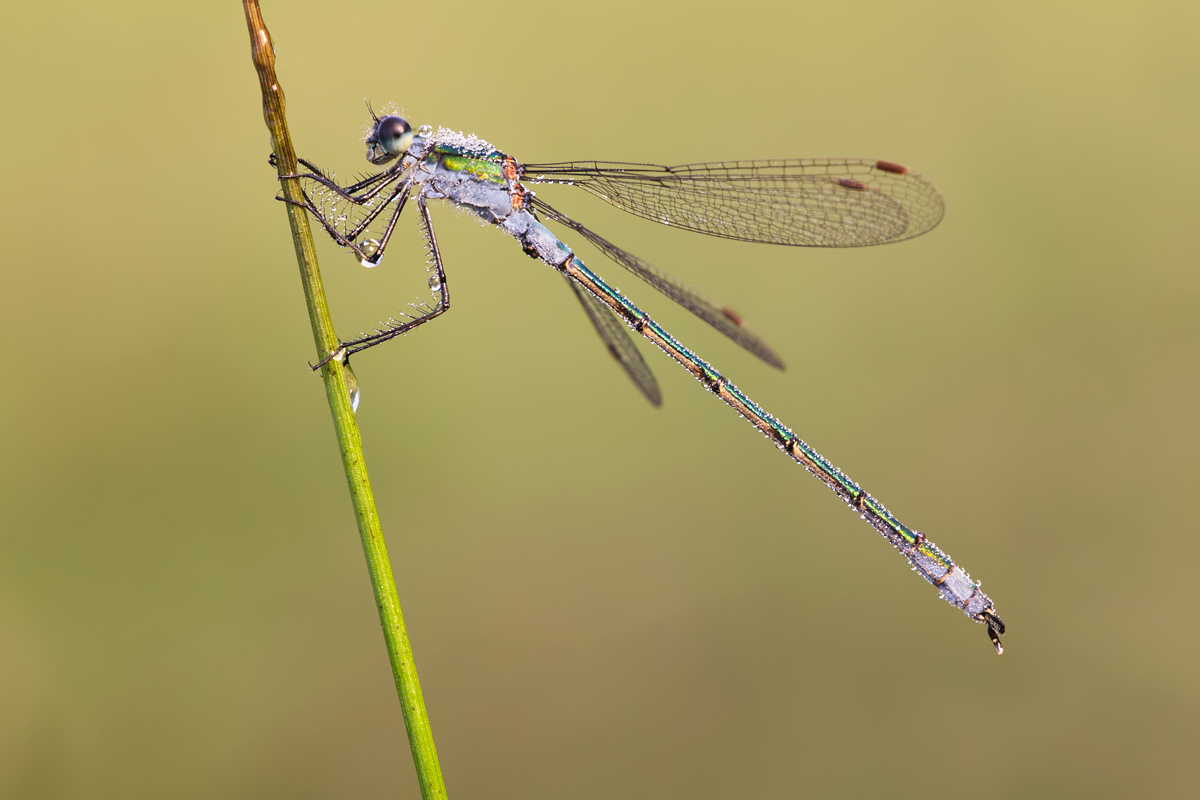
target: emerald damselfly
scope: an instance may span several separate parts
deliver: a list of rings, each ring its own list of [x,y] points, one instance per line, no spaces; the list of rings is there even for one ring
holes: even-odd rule
[[[926,233],[940,222],[944,208],[941,196],[929,181],[898,163],[863,159],[798,159],[731,161],[671,166],[593,161],[523,164],[479,138],[426,125],[414,130],[400,115],[371,113],[372,121],[366,140],[368,161],[387,168],[345,186],[307,160],[299,160],[307,172],[282,177],[300,180],[305,206],[339,245],[351,251],[365,267],[379,264],[407,201],[415,196],[429,267],[434,302],[414,304],[414,313],[390,318],[370,333],[343,343],[325,359],[348,360],[349,356],[406,333],[449,310],[448,284],[427,201],[446,200],[515,237],[527,254],[552,266],[565,278],[607,348],[644,395],[655,405],[661,405],[660,387],[626,331],[626,326],[653,342],[799,464],[816,476],[899,550],[918,573],[939,590],[939,596],[985,627],[998,654],[1005,625],[977,582],[923,534],[902,524],[879,502],[598,275],[540,221],[539,217],[563,226],[769,364],[781,369],[784,363],[731,309],[717,304],[553,208],[526,186],[554,183],[577,186],[620,209],[665,225],[740,241],[816,247],[856,247],[900,241]]]

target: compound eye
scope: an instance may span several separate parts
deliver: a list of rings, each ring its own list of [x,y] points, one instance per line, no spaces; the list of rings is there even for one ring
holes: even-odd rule
[[[388,116],[379,121],[376,130],[376,137],[379,144],[388,155],[394,157],[405,153],[411,144],[413,136],[411,127],[407,121],[401,118],[393,116]]]

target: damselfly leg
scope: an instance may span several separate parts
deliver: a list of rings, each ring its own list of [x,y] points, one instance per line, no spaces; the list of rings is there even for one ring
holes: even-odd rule
[[[313,214],[338,245],[351,249],[364,266],[372,267],[378,264],[414,184],[411,174],[405,177],[405,170],[393,168],[366,177],[346,187],[341,186],[313,163],[298,157],[298,162],[310,172],[281,175],[281,179],[298,179],[306,203],[300,204]],[[372,238],[359,239],[393,202],[397,204],[382,234]],[[382,193],[398,181],[398,185],[385,198]],[[361,213],[347,211],[351,206],[364,209]],[[277,194],[277,200],[286,201],[283,196]],[[364,189],[368,190],[360,194],[354,193]],[[269,160],[274,164],[274,155]]]
[[[421,313],[414,315],[407,315],[407,319],[401,320],[394,318],[388,320],[372,334],[341,343],[340,348],[348,356],[399,336],[445,313],[451,304],[448,285],[438,244],[425,198],[418,194],[416,201],[421,220],[422,233],[426,241],[427,254],[434,271],[430,278],[430,288],[439,296],[433,308],[424,303],[413,308]],[[389,236],[399,213],[398,209],[387,229]]]
[[[350,202],[361,205],[368,201],[391,182],[402,175],[402,171],[390,169],[368,176],[357,182],[344,187],[340,186],[321,169],[312,163],[302,158],[297,158],[298,163],[308,169],[310,173],[298,173],[280,176],[283,178],[298,178],[311,180],[321,185]],[[356,196],[354,193],[376,184],[380,184],[365,194]]]

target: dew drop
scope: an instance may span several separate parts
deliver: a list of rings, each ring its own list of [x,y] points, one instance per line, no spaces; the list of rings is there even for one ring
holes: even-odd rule
[[[422,137],[429,137],[433,131],[432,126],[426,124],[418,127],[417,134]]]
[[[440,278],[436,273],[428,278],[428,284],[431,290],[436,293],[441,291],[441,282]]]
[[[359,245],[359,249],[365,257],[360,259],[360,263],[365,267],[370,268],[377,266],[379,262],[376,258],[380,248],[380,242],[375,239],[369,239],[364,241]]]
[[[360,386],[357,377],[347,361],[343,366],[344,381],[353,412],[357,412],[360,400]]]

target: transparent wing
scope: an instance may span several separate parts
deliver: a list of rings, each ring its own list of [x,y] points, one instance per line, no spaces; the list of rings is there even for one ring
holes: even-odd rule
[[[537,198],[533,198],[532,205],[548,218],[573,229],[612,259],[709,324],[742,347],[776,368],[783,369],[785,365],[769,346],[746,326],[740,315],[727,307],[719,306],[700,295],[687,286],[634,255],[614,245]]]
[[[717,162],[671,166],[591,161],[523,165],[523,177],[529,183],[563,183],[578,186],[615,206],[643,218],[684,229],[736,240],[799,246],[850,247],[880,244],[912,238],[933,229],[943,217],[944,205],[941,196],[928,180],[892,162],[857,159],[785,159]]]
[[[660,389],[653,374],[645,363],[623,324],[614,313],[580,285],[570,278],[565,278],[610,353],[626,372],[637,387],[654,406],[661,406],[662,400]]]

